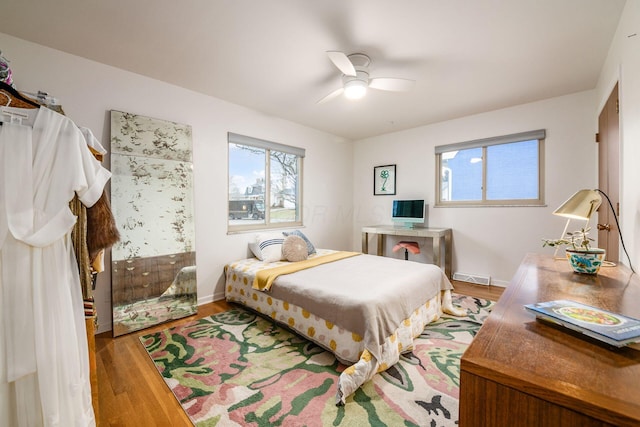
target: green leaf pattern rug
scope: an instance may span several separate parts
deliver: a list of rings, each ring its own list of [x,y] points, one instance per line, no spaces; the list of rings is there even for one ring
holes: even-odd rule
[[[468,310],[467,317],[442,316],[439,320],[429,325],[416,340],[413,351],[403,355],[398,363],[365,384],[348,398],[345,406],[337,407],[335,401],[338,377],[345,368],[331,353],[251,312],[238,308],[156,333],[144,335],[140,339],[160,373],[194,424],[198,426],[418,426],[434,427],[456,426],[458,418],[459,375],[460,358],[490,311],[491,301],[454,294],[454,304]]]

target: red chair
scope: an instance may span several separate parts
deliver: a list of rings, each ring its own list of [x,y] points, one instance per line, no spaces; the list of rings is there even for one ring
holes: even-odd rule
[[[408,260],[408,252],[410,251],[414,254],[419,254],[420,250],[417,242],[409,241],[401,241],[393,247],[393,252],[397,252],[399,250],[404,248],[405,252],[405,260]]]

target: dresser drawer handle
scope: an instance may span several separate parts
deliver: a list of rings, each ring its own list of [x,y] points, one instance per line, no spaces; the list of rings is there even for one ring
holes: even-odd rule
[[[149,272],[144,272],[143,271],[142,276],[147,276],[151,273]]]
[[[131,271],[135,269],[135,267],[126,267],[127,272],[128,271]]]

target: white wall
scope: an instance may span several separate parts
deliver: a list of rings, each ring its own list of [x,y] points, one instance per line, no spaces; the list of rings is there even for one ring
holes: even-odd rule
[[[195,183],[195,206],[198,295],[200,304],[224,297],[223,266],[228,262],[249,256],[247,245],[250,234],[226,235],[227,169],[227,132],[233,132],[305,148],[307,153],[304,164],[304,213],[305,232],[318,247],[341,249],[350,249],[352,193],[351,185],[352,147],[333,136],[211,97],[35,44],[0,33],[0,49],[11,64],[17,89],[28,92],[45,91],[59,99],[67,115],[80,125],[89,127],[108,150],[109,146],[109,111],[113,109],[191,125],[193,132]],[[108,269],[98,276],[96,299],[101,332],[111,328],[110,294],[110,273]]]
[[[493,284],[507,285],[526,252],[553,252],[541,246],[541,239],[560,237],[565,221],[552,215],[553,210],[580,188],[592,188],[597,182],[597,175],[594,168],[597,163],[597,150],[593,117],[595,113],[595,91],[588,91],[571,95],[513,107],[354,142],[354,200],[357,214],[354,219],[353,242],[354,248],[359,248],[361,240],[360,230],[363,225],[390,223],[391,202],[395,198],[425,198],[429,204],[429,226],[453,228],[453,272],[491,276]],[[434,146],[546,128],[545,155],[545,179],[546,207],[434,208],[436,179]],[[397,194],[393,196],[372,196],[373,166],[385,164],[397,164]],[[420,241],[424,253],[411,258],[426,262],[430,260],[429,242]],[[401,258],[403,254],[390,252],[395,240],[388,236],[387,255]]]
[[[620,108],[620,134],[621,144],[620,167],[621,174],[620,221],[622,235],[633,267],[637,272],[640,266],[640,169],[637,164],[640,159],[640,1],[628,1],[622,14],[618,28],[605,63],[596,89],[598,105],[602,106],[606,101],[615,83],[619,80]],[[628,265],[628,261],[621,247],[620,254],[621,261]]]

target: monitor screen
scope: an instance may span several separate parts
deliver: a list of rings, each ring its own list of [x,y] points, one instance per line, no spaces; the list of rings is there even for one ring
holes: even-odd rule
[[[424,221],[425,201],[423,200],[393,200],[392,218],[394,222],[416,223]]]

